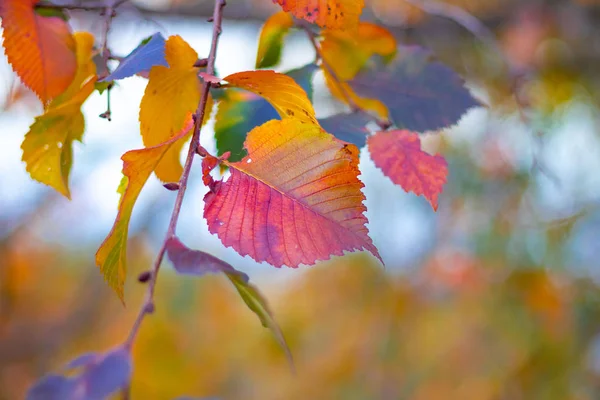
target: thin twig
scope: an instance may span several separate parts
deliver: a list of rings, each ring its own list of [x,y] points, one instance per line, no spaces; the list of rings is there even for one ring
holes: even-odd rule
[[[108,4],[107,0],[92,3],[91,2],[84,4],[80,1],[79,4],[65,4],[61,5],[53,4],[44,4],[39,6],[48,9],[68,10],[72,11],[101,11],[105,10],[110,7],[110,8],[115,9],[129,1],[130,0],[123,0],[109,1],[113,4]]]
[[[166,247],[168,240],[175,236],[178,221],[190,173],[199,143],[202,123],[205,117],[205,110],[210,90],[210,84],[206,82],[203,86],[203,91],[197,108],[193,134],[188,153],[181,178],[179,182],[179,188],[172,214],[166,235],[153,266],[151,275],[148,284],[148,288],[145,300],[136,319],[125,343],[126,348],[131,349],[144,318],[147,314],[151,314],[154,310],[154,294],[157,281],[158,273],[166,252]],[[215,6],[213,16],[214,23],[211,48],[208,59],[207,73],[213,75],[219,36],[221,32],[222,18],[222,11],[226,4],[226,0],[215,0]]]
[[[450,19],[465,28],[481,41],[494,48],[497,53],[502,54],[494,33],[488,28],[476,17],[462,8],[454,5],[434,0],[404,0],[408,3],[428,14]]]

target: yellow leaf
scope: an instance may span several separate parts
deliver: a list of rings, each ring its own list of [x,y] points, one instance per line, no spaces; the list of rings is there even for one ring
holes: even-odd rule
[[[116,219],[112,229],[96,253],[96,262],[110,287],[114,289],[120,299],[124,302],[124,284],[126,276],[126,265],[127,259],[126,254],[129,223],[135,203],[143,187],[152,173],[172,146],[187,135],[194,125],[190,113],[187,114],[183,129],[164,142],[157,145],[127,152],[122,156],[123,164],[123,174],[126,179],[122,183],[119,188],[122,194]]]
[[[84,118],[80,110],[82,104],[94,90],[94,85],[96,81],[96,72],[95,65],[92,59],[92,51],[94,40],[93,36],[85,31],[74,35],[77,47],[77,55],[78,69],[75,78],[64,93],[55,98],[49,105],[45,113],[37,117],[29,130],[21,147],[23,151],[22,159],[26,164],[26,168],[33,179],[50,186],[66,197],[70,197],[68,180],[72,164],[72,143],[76,140],[81,141],[85,125]]]
[[[201,92],[201,83],[197,75],[199,69],[193,66],[198,58],[197,53],[179,36],[170,36],[166,42],[165,49],[165,57],[170,67],[154,66],[150,71],[148,84],[141,102],[139,117],[143,142],[146,147],[155,146],[168,140],[175,134],[181,131],[186,121],[187,116],[195,111],[199,103]],[[183,143],[173,146],[170,155],[157,165],[155,172],[158,178],[165,182],[179,181],[182,170],[179,155]],[[208,116],[212,106],[212,100],[207,105]],[[181,142],[186,142],[184,137]]]
[[[271,104],[283,118],[294,118],[306,122],[317,123],[313,106],[306,93],[292,78],[287,75],[268,70],[266,71],[249,71],[237,73],[228,76],[223,79],[231,86],[247,90],[257,94],[261,96]]]
[[[259,43],[256,60],[256,68],[268,68],[277,64],[280,61],[283,42],[285,36],[294,23],[292,17],[287,12],[280,12],[269,17],[263,26],[261,32],[259,39]]]
[[[395,54],[397,46],[396,38],[386,29],[380,26],[370,23],[360,23],[356,32],[329,30],[323,31],[323,40],[321,43],[321,49],[324,61],[333,68],[339,78],[345,81],[354,78],[358,72],[362,69],[371,56],[377,54],[385,57],[389,57]]]
[[[327,69],[323,67],[325,81],[333,96],[348,104],[344,91],[350,97],[355,104],[363,109],[373,111],[383,118],[388,118],[388,109],[380,100],[359,97],[346,82],[354,78],[372,56],[376,54],[385,57],[391,57],[396,53],[397,43],[394,37],[386,28],[370,23],[360,23],[355,33],[341,31],[327,30],[323,32],[323,40],[321,44],[321,50],[324,62],[334,71],[341,84],[336,81]]]
[[[4,47],[8,60],[25,85],[32,89],[45,105],[51,100],[63,92],[71,83],[77,70],[76,45],[68,24],[58,16],[42,16],[35,12],[34,7],[39,0],[2,0],[0,4],[0,16],[2,20]]]

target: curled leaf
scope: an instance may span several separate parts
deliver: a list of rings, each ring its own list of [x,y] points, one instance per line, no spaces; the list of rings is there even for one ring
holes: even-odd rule
[[[161,33],[157,32],[145,40],[119,63],[118,67],[109,75],[101,80],[101,82],[108,82],[123,79],[137,74],[149,72],[152,67],[158,65],[168,67],[169,65],[165,57],[165,40]]]
[[[249,71],[237,73],[228,76],[223,79],[231,86],[247,90],[257,94],[264,98],[275,108],[282,118],[293,118],[307,122],[316,123],[315,113],[312,104],[305,91],[298,85],[294,79],[284,74],[266,70],[262,71]]]
[[[151,174],[170,148],[187,135],[193,126],[192,116],[188,113],[186,125],[180,132],[161,144],[143,149],[129,151],[122,156],[124,181],[120,187],[122,195],[120,200],[118,213],[114,224],[110,232],[96,253],[96,262],[109,285],[115,290],[119,297],[123,301],[123,294],[126,271],[127,258],[126,254],[129,223],[134,206],[141,191]]]
[[[292,17],[287,12],[281,12],[271,15],[262,27],[259,39],[255,68],[269,68],[279,63],[282,51],[283,41],[289,30],[294,24]]]

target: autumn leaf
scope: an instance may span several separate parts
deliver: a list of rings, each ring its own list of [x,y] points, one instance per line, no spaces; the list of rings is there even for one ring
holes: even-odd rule
[[[260,320],[262,325],[271,331],[280,346],[284,351],[287,359],[293,370],[295,368],[292,354],[283,334],[272,313],[265,298],[260,292],[257,287],[244,280],[239,274],[226,273],[226,275],[236,289],[248,308],[256,314]]]
[[[241,255],[249,255],[258,262],[265,261],[277,267],[284,265],[292,267],[327,259],[332,255],[343,255],[343,251],[368,250],[379,259],[379,254],[368,235],[367,220],[363,214],[366,208],[362,203],[365,198],[361,191],[363,184],[358,178],[358,151],[356,147],[339,141],[314,124],[307,124],[295,119],[272,120],[248,133],[245,145],[248,155],[239,162],[224,162],[230,169],[231,175],[227,181],[215,182],[205,198],[205,217],[208,222],[210,232],[217,234],[224,244],[232,247]]]
[[[361,22],[356,32],[324,30],[321,45],[321,50],[323,61],[322,67],[326,84],[333,96],[345,103],[355,105],[364,110],[371,110],[384,119],[388,119],[388,111],[385,105],[376,99],[364,98],[356,94],[352,88],[346,82],[354,78],[358,72],[362,69],[373,55],[377,55],[388,58],[395,54],[397,46],[395,38],[387,29],[374,24]]]
[[[383,27],[375,24],[365,22],[361,22],[356,32],[352,32],[332,30],[326,30],[322,33],[321,50],[324,62],[334,69],[338,78],[344,81],[354,78],[372,56],[376,54],[385,57],[390,57],[396,53],[397,43],[392,33]]]
[[[122,194],[116,219],[112,229],[96,253],[96,262],[109,286],[113,288],[123,302],[123,291],[126,274],[127,255],[126,255],[129,223],[135,203],[144,185],[161,160],[168,154],[170,148],[187,135],[193,126],[193,120],[190,113],[188,113],[185,125],[181,131],[161,144],[154,146],[127,152],[122,156],[123,164],[123,174],[126,179],[125,184],[121,186]]]
[[[291,353],[283,335],[270,310],[266,301],[257,288],[249,283],[249,277],[245,274],[237,270],[227,263],[207,253],[200,251],[191,249],[186,246],[176,237],[172,237],[167,241],[166,246],[167,255],[177,272],[184,275],[202,276],[208,273],[223,273],[232,283],[246,304],[259,318],[264,327],[270,329],[276,339],[286,354],[291,365],[293,364]]]
[[[333,135],[339,139],[355,145],[360,149],[366,145],[366,142],[369,131],[365,126],[373,119],[368,115],[361,111],[353,113],[334,115],[323,119],[319,119],[318,121],[321,127],[327,132]]]
[[[423,195],[430,203],[435,211],[438,207],[438,195],[443,191],[443,185],[447,182],[448,170],[448,165],[445,159],[439,155],[433,156],[421,150],[420,138],[417,134],[406,130],[380,132],[368,138],[368,148],[375,165],[379,168],[396,184],[401,186],[404,190],[413,192],[417,195]]]
[[[165,57],[170,67],[159,65],[154,65],[150,71],[148,84],[141,102],[139,118],[143,142],[146,147],[155,146],[168,140],[176,133],[180,132],[186,121],[187,116],[195,111],[200,99],[201,83],[198,77],[199,68],[193,66],[198,58],[197,53],[179,36],[172,36],[167,39],[165,46]],[[164,182],[171,182],[178,181],[183,170],[180,160],[181,150],[187,138],[182,138],[181,141],[170,147],[168,152],[157,166],[155,172],[158,178]],[[206,108],[210,112],[212,106],[212,100],[208,100]]]
[[[27,395],[26,400],[73,399],[103,399],[123,388],[128,384],[132,371],[132,360],[128,349],[120,347],[105,354],[99,354],[89,353],[79,357],[69,363],[66,367],[67,371],[80,369],[79,373],[64,375],[52,374],[42,378],[30,389]]]
[[[332,29],[354,29],[357,25],[364,6],[364,0],[272,0],[282,6],[283,10],[291,13],[296,17],[317,24],[322,27],[326,27]]]
[[[316,123],[315,113],[312,104],[305,91],[297,84],[293,78],[284,74],[268,70],[262,70],[258,71],[248,71],[233,74],[223,78],[230,86],[248,90],[261,96],[268,101],[275,108],[282,118],[294,118],[306,122]]]
[[[387,107],[394,123],[399,127],[418,132],[432,131],[450,126],[458,122],[462,115],[472,108],[480,105],[463,85],[463,81],[453,70],[438,62],[432,62],[428,51],[418,47],[400,47],[397,57],[389,63],[375,62],[373,66],[365,69],[356,76],[349,84],[359,96],[381,100]]]
[[[269,68],[279,63],[282,51],[283,41],[289,30],[294,24],[292,17],[287,12],[280,12],[269,17],[263,26],[260,33],[255,68]]]
[[[161,33],[156,33],[144,41],[120,62],[117,68],[108,76],[100,81],[107,82],[123,79],[138,74],[148,73],[153,66],[158,66],[169,67],[165,55],[166,42]]]
[[[74,79],[66,90],[50,102],[44,114],[36,118],[25,138],[21,147],[23,151],[22,159],[26,164],[26,169],[32,178],[53,188],[66,197],[70,197],[69,182],[69,177],[72,164],[72,145],[75,140],[82,141],[85,125],[84,117],[80,109],[82,105],[93,91],[96,80],[96,70],[92,58],[94,39],[92,35],[85,32],[75,34],[78,70]]]
[[[2,22],[5,53],[13,69],[18,75],[26,86],[30,88],[40,99],[45,105],[66,90],[74,79],[77,69],[76,44],[67,22],[59,16],[42,16],[36,12],[35,7],[39,0],[3,0],[0,4],[0,16]]]
[[[243,91],[227,90],[224,96],[219,103],[218,109],[215,118],[215,138],[219,156],[226,152],[231,152],[229,161],[240,161],[245,154],[243,144],[249,131],[256,127],[270,120],[279,118],[279,114],[269,102],[256,94]],[[311,63],[300,68],[288,71],[284,74],[290,77],[305,91],[310,102],[312,98],[312,79],[315,72],[318,68],[315,64]]]

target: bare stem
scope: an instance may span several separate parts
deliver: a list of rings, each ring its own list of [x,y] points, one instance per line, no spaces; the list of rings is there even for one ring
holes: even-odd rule
[[[389,121],[381,119],[373,114],[370,110],[365,109],[358,105],[354,100],[344,84],[343,80],[339,76],[330,64],[324,59],[321,47],[317,39],[317,35],[311,29],[304,21],[298,21],[297,26],[305,32],[315,50],[317,61],[320,61],[323,67],[330,76],[332,80],[338,88],[344,99],[351,109],[353,113],[362,112],[371,117],[374,122],[382,129],[386,130],[392,125]]]
[[[103,0],[105,1],[91,2],[87,2],[85,3],[81,1],[75,2],[71,4],[55,5],[57,4],[44,4],[39,7],[50,9],[68,10],[79,11],[103,11],[109,8],[115,9],[129,1],[130,0]]]
[[[205,82],[197,109],[193,133],[182,175],[179,183],[179,187],[172,214],[166,235],[153,266],[150,278],[148,282],[148,288],[145,300],[135,321],[127,339],[125,342],[125,346],[130,349],[132,347],[144,317],[154,311],[154,294],[159,270],[165,255],[167,242],[175,235],[178,221],[189,178],[190,173],[199,143],[202,123],[205,117],[205,111],[210,89],[210,84]],[[207,64],[207,73],[213,75],[219,36],[222,29],[222,11],[226,4],[226,0],[215,0],[215,4],[213,16],[213,27],[212,42]]]

